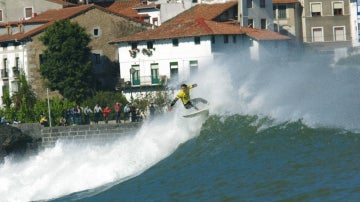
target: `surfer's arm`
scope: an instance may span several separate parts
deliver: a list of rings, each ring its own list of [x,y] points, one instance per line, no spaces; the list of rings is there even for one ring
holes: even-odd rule
[[[177,97],[172,101],[170,106],[173,107],[176,103],[179,98]]]

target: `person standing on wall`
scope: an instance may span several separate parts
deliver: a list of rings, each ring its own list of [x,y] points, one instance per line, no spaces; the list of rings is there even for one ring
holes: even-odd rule
[[[103,114],[104,120],[107,125],[108,122],[108,118],[109,114],[111,111],[111,110],[107,105],[103,110]]]
[[[94,112],[95,116],[94,114],[94,120],[95,124],[98,124],[99,119],[102,111],[101,106],[100,108],[99,104],[95,104],[97,105],[94,107]]]
[[[114,109],[115,107],[116,117],[116,123],[120,123],[121,122],[120,118],[121,112],[122,107],[119,102],[116,102],[115,106]]]

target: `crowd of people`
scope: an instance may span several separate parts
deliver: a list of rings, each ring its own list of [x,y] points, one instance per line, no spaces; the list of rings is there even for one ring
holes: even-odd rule
[[[133,122],[137,122],[141,121],[145,118],[145,114],[140,110],[136,108],[135,104],[127,104],[123,106],[120,102],[116,102],[113,108],[112,108],[107,105],[102,108],[99,104],[96,104],[93,109],[88,106],[84,108],[79,106],[65,110],[60,118],[59,123],[60,126],[89,124],[91,123],[98,124],[102,121],[107,124],[109,121],[111,113],[115,113],[115,122],[120,123],[128,121]],[[154,115],[155,109],[153,105],[150,108],[150,116]]]

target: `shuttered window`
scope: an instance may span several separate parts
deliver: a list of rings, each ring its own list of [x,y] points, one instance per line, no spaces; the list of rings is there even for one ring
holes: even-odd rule
[[[336,15],[343,15],[343,2],[334,2],[333,5],[333,14]]]
[[[345,41],[346,39],[345,35],[345,31],[344,27],[334,27],[334,41]]]
[[[321,28],[312,28],[312,36],[313,42],[323,42],[324,40],[323,33],[323,29]]]
[[[311,16],[321,16],[321,3],[312,3],[310,4],[311,8]]]

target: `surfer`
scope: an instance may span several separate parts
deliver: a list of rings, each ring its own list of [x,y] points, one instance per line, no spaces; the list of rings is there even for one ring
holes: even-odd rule
[[[186,109],[195,108],[193,109],[200,110],[193,104],[195,104],[200,101],[201,102],[206,104],[207,102],[207,101],[201,98],[190,99],[190,89],[197,87],[197,84],[193,84],[188,86],[186,84],[182,84],[181,86],[181,90],[180,91],[175,98],[171,103],[169,109],[171,112],[174,105],[175,105],[178,99],[182,99],[181,100],[183,104]]]

